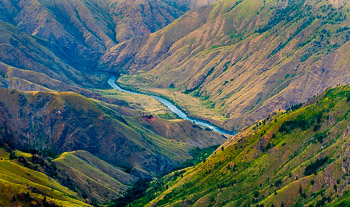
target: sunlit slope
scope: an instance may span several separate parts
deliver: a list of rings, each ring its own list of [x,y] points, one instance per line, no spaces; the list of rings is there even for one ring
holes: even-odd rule
[[[104,55],[100,62],[100,68],[106,70],[132,74],[121,77],[120,83],[132,87],[139,87],[145,90],[156,91],[155,88],[180,91],[201,101],[201,105],[226,117],[226,121],[209,113],[203,115],[198,111],[188,108],[192,114],[223,122],[226,129],[239,128],[252,124],[256,120],[262,119],[274,110],[281,108],[285,109],[300,102],[304,102],[314,95],[319,94],[328,87],[333,87],[339,84],[346,84],[350,83],[349,64],[349,5],[347,1],[286,1],[274,0],[268,1],[246,0],[225,0],[210,6],[188,12],[178,20],[158,32],[142,38],[135,38],[117,45]],[[157,91],[179,102],[176,97],[169,95],[167,91],[157,90]],[[184,109],[193,102],[180,101]]]
[[[0,204],[5,206],[22,204],[28,206],[37,204],[43,206],[47,205],[80,206],[88,206],[88,204],[99,204],[104,205],[122,196],[138,179],[134,176],[125,172],[121,169],[111,165],[100,159],[88,152],[84,151],[65,152],[54,159],[49,157],[41,152],[31,150],[30,154],[17,150],[12,150],[6,146],[0,148],[0,181],[4,185],[1,187],[3,196],[0,200]]]
[[[2,148],[0,148],[0,189],[1,193],[0,202],[0,206],[25,206],[38,205],[42,206],[46,205],[59,206],[91,206],[83,202],[83,198],[81,198],[74,192],[66,187],[63,186],[58,182],[52,178],[42,173],[20,165],[14,160],[9,160],[9,153]]]
[[[232,206],[257,205],[272,206],[301,206],[305,205],[320,206],[326,205],[333,206],[344,206],[349,200],[349,178],[350,112],[350,86],[347,85],[328,90],[301,107],[297,106],[287,112],[281,112],[274,114],[239,133],[230,140],[217,149],[215,153],[205,161],[191,168],[171,174],[159,181],[153,183],[153,187],[149,189],[145,197],[132,204],[132,206]]]
[[[75,151],[73,152],[65,152],[53,161],[59,171],[59,176],[60,178],[70,182],[70,187],[81,195],[90,198],[93,202],[102,203],[108,202],[121,196],[123,196],[124,192],[133,184],[138,180],[133,176],[99,159],[86,151]]]

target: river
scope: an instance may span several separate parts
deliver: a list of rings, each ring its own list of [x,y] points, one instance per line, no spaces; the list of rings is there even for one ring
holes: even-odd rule
[[[161,97],[153,95],[146,94],[124,89],[120,87],[120,86],[116,84],[116,79],[118,79],[114,76],[112,76],[108,81],[108,83],[112,88],[122,92],[124,92],[132,94],[146,95],[154,98],[160,102],[164,105],[171,111],[180,117],[181,119],[188,120],[194,123],[212,130],[225,135],[234,135],[235,133],[227,131],[216,126],[206,121],[195,118],[189,117],[185,112],[175,105],[169,101]]]

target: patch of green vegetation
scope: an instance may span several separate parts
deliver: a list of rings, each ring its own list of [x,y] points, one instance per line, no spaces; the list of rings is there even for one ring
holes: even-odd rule
[[[315,134],[314,139],[315,137],[315,141],[316,140],[322,144],[324,139],[327,137],[327,134],[324,132],[320,133]],[[316,124],[315,126],[317,126]]]
[[[201,162],[205,161],[219,146],[220,145],[214,145],[216,146],[211,146],[206,148],[200,149],[202,148],[195,148],[190,150],[189,152],[190,154],[193,158],[186,161],[177,169],[181,169],[197,165],[198,164]]]
[[[324,202],[325,206],[334,207],[350,207],[350,192],[349,192],[345,194],[341,197],[332,202],[325,203]]]
[[[282,123],[281,127],[279,128],[279,132],[283,132],[288,133],[295,129],[299,128],[304,131],[308,129],[313,125],[316,123],[319,124],[322,122],[323,111],[321,111],[315,114],[312,114],[312,116],[307,117],[303,114],[304,115],[298,115],[295,119],[286,121]]]
[[[300,19],[304,17],[308,14],[308,10],[310,9],[307,4],[304,4],[306,0],[297,0],[290,3],[288,3],[286,7],[282,9],[276,11],[276,12],[266,25],[262,27],[257,30],[257,33],[263,33],[269,30],[275,26],[279,23],[283,21],[289,21],[294,18]]]
[[[159,114],[157,115],[158,117],[166,120],[170,120],[178,118],[175,114],[171,113],[165,113],[163,114]]]
[[[150,181],[147,179],[140,179],[135,183],[134,187],[129,189],[125,194],[124,196],[112,201],[109,205],[111,207],[124,207],[135,200],[136,200],[144,196],[146,196],[146,191],[149,187],[150,189]]]
[[[230,63],[231,65],[231,61],[227,61],[226,63],[225,61],[223,72],[222,72],[223,74],[226,70],[227,72],[227,68],[228,70]]]
[[[329,158],[326,156],[325,158],[317,159],[314,163],[310,163],[305,169],[304,174],[306,176],[313,174],[316,174],[317,170],[323,166],[328,160]]]

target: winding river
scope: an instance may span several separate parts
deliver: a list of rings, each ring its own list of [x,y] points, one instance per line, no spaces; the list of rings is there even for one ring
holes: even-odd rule
[[[158,96],[141,93],[136,92],[128,90],[122,88],[118,85],[116,83],[117,78],[113,75],[108,81],[108,83],[112,88],[122,92],[124,92],[132,94],[138,94],[147,95],[154,98],[160,102],[164,105],[170,110],[181,118],[181,119],[188,120],[194,123],[212,130],[225,135],[234,135],[235,133],[227,131],[216,126],[203,120],[198,119],[189,117],[185,112],[173,104],[169,101],[163,98]]]

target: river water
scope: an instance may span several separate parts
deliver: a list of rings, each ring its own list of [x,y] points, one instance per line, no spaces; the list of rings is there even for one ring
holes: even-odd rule
[[[113,76],[108,80],[108,83],[112,88],[122,92],[124,92],[132,94],[138,94],[147,95],[154,98],[160,102],[164,105],[170,110],[177,115],[182,119],[191,121],[192,122],[201,126],[205,127],[222,134],[229,135],[234,135],[235,133],[224,130],[212,124],[200,119],[189,117],[185,112],[169,101],[163,98],[158,96],[141,93],[136,92],[129,90],[124,89],[120,87],[120,86],[116,84],[116,78],[117,77]]]

